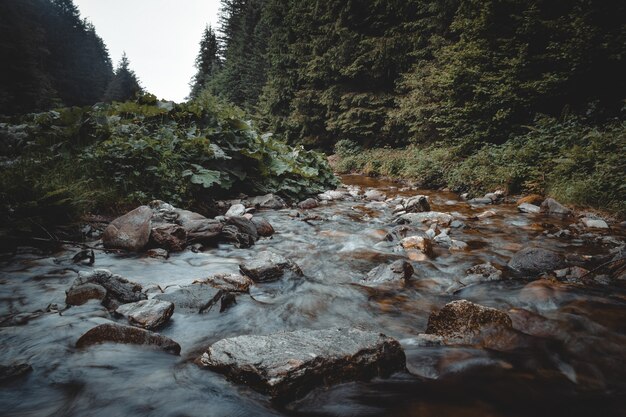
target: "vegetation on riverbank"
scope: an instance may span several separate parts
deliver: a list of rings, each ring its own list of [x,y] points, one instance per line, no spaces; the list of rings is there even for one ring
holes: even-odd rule
[[[319,192],[336,185],[336,180],[323,155],[300,147],[291,147],[267,134],[257,132],[238,109],[204,93],[194,100],[184,104],[157,101],[154,96],[146,95],[133,102],[99,104],[92,107],[68,108],[18,117],[0,125],[2,163],[0,167],[0,216],[5,224],[13,224],[19,219],[24,225],[56,223],[90,210],[114,211],[158,198],[183,207],[197,207],[209,204],[215,199],[244,193],[253,194],[275,193],[295,199]]]
[[[368,175],[410,180],[427,187],[448,187],[459,192],[467,192],[475,196],[498,189],[514,193],[537,193],[551,196],[564,203],[608,210],[626,219],[626,184],[624,174],[626,170],[626,123],[617,119],[598,127],[592,127],[573,117],[561,122],[547,117],[538,120],[526,133],[501,145],[487,145],[469,155],[463,147],[444,143],[395,149],[387,148],[363,149],[356,143],[349,141],[338,141],[335,150],[339,158],[334,169],[341,173],[358,172]]]

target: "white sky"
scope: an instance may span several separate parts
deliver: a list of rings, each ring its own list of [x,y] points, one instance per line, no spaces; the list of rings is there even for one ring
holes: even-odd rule
[[[204,28],[208,23],[217,28],[217,14],[221,0],[74,0],[81,13],[81,17],[86,18],[94,24],[97,32],[107,46],[115,67],[125,50],[130,62],[130,66],[135,72],[145,89],[159,98],[178,102],[182,102],[189,93],[188,83],[195,72],[194,62],[199,50],[199,44]]]

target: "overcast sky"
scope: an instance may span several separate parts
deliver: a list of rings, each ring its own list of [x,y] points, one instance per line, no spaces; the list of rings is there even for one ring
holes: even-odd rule
[[[205,25],[217,26],[217,16],[220,0],[73,0],[81,12],[81,16],[91,21],[95,26],[97,32],[107,46],[115,67],[125,50],[132,68],[136,73],[145,89],[159,98],[179,102],[183,101],[189,92],[188,84],[195,71],[194,62],[199,50],[199,44]]]

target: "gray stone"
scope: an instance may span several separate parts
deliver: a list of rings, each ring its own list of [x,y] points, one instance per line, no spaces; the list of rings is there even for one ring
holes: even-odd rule
[[[113,323],[108,323],[99,325],[91,329],[80,337],[76,344],[76,348],[83,348],[98,344],[110,342],[115,343],[142,345],[150,345],[155,346],[169,353],[179,355],[181,349],[180,345],[171,339],[159,334],[146,330],[135,327]]]
[[[275,195],[270,193],[263,196],[252,197],[246,200],[246,205],[258,208],[273,209],[280,209],[288,207],[283,199]]]
[[[107,290],[103,286],[92,283],[87,283],[80,285],[73,285],[70,289],[66,291],[66,304],[76,306],[85,304],[88,300],[95,299],[100,301],[104,300],[107,294]]]
[[[250,287],[254,282],[248,277],[238,274],[215,274],[201,281],[212,286],[226,291],[239,292],[248,292]]]
[[[424,195],[416,195],[418,196],[411,197],[404,200],[403,203],[404,210],[408,213],[426,212],[430,212],[431,208],[429,202],[428,197]]]
[[[251,235],[246,233],[242,233],[239,228],[235,225],[229,225],[224,226],[221,231],[220,236],[220,241],[223,241],[231,243],[239,248],[247,248],[255,244],[256,239]]]
[[[174,305],[172,302],[155,299],[151,299],[122,305],[116,309],[116,312],[126,317],[130,324],[151,330],[160,327],[168,321],[174,312]]]
[[[312,209],[318,207],[318,201],[313,198],[308,198],[308,199],[301,201],[298,205],[299,208],[305,210]]]
[[[150,249],[146,251],[146,255],[151,258],[163,259],[167,259],[169,257],[169,253],[165,249],[157,248],[153,248],[155,249]]]
[[[249,219],[245,217],[241,216],[233,216],[228,219],[228,223],[237,227],[240,232],[251,236],[254,241],[258,240],[259,235],[258,234],[257,229],[254,223]]]
[[[540,207],[541,213],[551,214],[556,215],[561,215],[563,216],[571,214],[571,210],[559,203],[555,200],[551,198],[546,198],[543,202]]]
[[[257,217],[253,217],[251,220],[254,225],[255,225],[258,235],[262,237],[269,237],[275,233],[273,226],[266,220],[262,218]]]
[[[439,311],[430,315],[425,333],[440,336],[448,343],[455,343],[466,344],[479,342],[489,333],[495,331],[510,330],[512,327],[512,322],[507,314],[496,309],[476,304],[466,300],[457,300],[447,304]]]
[[[379,190],[373,189],[365,192],[364,196],[366,200],[375,201],[383,201],[386,199],[386,195],[381,191]]]
[[[105,298],[103,304],[109,308],[114,309],[121,304],[129,303],[138,301],[148,298],[142,292],[142,286],[126,279],[105,269],[96,269],[90,272],[84,271],[80,272],[70,291],[74,288],[89,283],[96,284],[105,288],[107,293]]]
[[[243,216],[246,212],[246,207],[242,204],[233,204],[228,210],[225,214],[225,217],[239,216]]]
[[[448,213],[429,211],[431,212],[413,213],[407,213],[400,216],[396,219],[396,223],[401,224],[405,224],[410,223],[412,224],[417,223],[436,222],[443,226],[449,225],[454,219],[452,215]]]
[[[303,396],[312,389],[318,386],[388,375],[405,369],[406,362],[405,355],[399,343],[395,340],[382,334],[354,329],[330,329],[328,330],[300,330],[260,336],[252,335],[240,336],[221,340],[213,344],[199,359],[200,365],[224,374],[233,381],[249,385],[254,389],[268,394],[276,401],[285,402]]]
[[[403,283],[409,280],[413,274],[414,270],[411,264],[404,260],[398,260],[388,265],[380,265],[371,270],[367,275],[368,276],[359,282],[364,285],[376,285],[388,283],[399,282]]]
[[[581,221],[584,225],[585,227],[590,228],[608,229],[609,227],[607,223],[603,220],[602,219],[598,219],[588,218],[586,217],[581,219]]]
[[[555,252],[545,249],[544,248],[528,248],[524,248],[513,255],[508,264],[510,268],[518,272],[532,274],[537,274],[562,268],[564,265],[564,260],[562,256]]]
[[[475,198],[471,199],[468,201],[470,204],[477,205],[483,205],[492,204],[493,202],[490,198],[484,197],[482,198]]]
[[[249,277],[256,282],[261,282],[274,281],[280,279],[287,270],[291,270],[297,274],[301,275],[302,273],[298,265],[278,254],[268,251],[264,251],[259,253],[256,258],[240,264],[240,269],[243,274]]]
[[[203,283],[196,283],[173,289],[168,292],[154,296],[154,300],[167,301],[173,303],[177,311],[189,313],[198,313],[206,310],[210,308],[223,296],[224,291],[211,285]]]
[[[540,207],[533,204],[527,203],[522,203],[517,207],[520,212],[524,213],[535,214],[540,212],[541,208]]]
[[[141,206],[128,213],[112,221],[106,228],[103,234],[102,240],[105,248],[120,249],[137,252],[142,250],[148,243],[151,231],[151,226],[152,210],[147,206]]]

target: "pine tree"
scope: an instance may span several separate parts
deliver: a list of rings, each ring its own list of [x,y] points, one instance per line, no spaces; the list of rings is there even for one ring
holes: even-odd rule
[[[221,68],[221,62],[219,54],[219,44],[215,33],[211,27],[206,26],[200,45],[200,51],[196,59],[195,65],[197,70],[190,84],[191,90],[189,98],[195,98],[202,90],[211,79]]]
[[[113,77],[106,90],[103,100],[107,102],[118,101],[120,102],[132,99],[144,91],[143,90],[137,77],[134,72],[130,68],[130,63],[124,51],[124,53]]]

